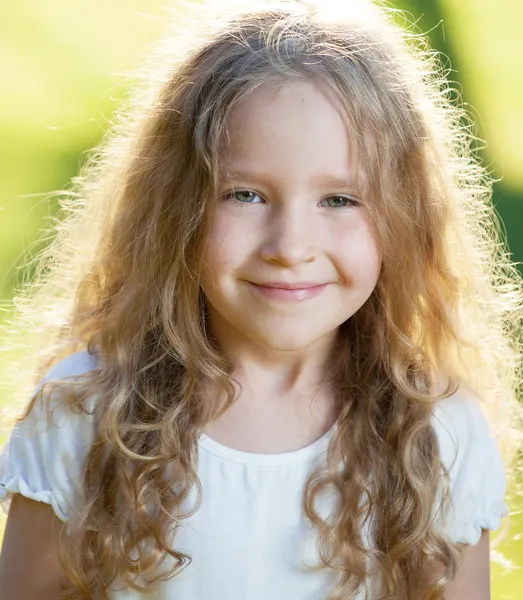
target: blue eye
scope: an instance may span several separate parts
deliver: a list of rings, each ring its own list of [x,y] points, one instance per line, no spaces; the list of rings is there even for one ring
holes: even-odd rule
[[[223,196],[224,200],[231,200],[236,203],[245,205],[248,204],[258,204],[264,202],[263,198],[258,194],[249,190],[233,190],[228,192]],[[333,196],[326,199],[327,207],[332,208],[340,208],[355,207],[360,205],[359,201],[352,197],[338,196]],[[319,206],[325,206],[322,201]],[[255,201],[257,197],[259,201]]]
[[[348,206],[359,206],[359,202],[354,198],[350,197],[338,196],[333,196],[327,199],[328,207],[333,208],[344,208]],[[331,200],[338,201],[331,205]]]
[[[225,199],[232,199],[232,200],[242,204],[255,204],[260,203],[252,200],[257,197],[261,199],[259,195],[254,192],[247,190],[236,190],[230,192],[225,195]]]

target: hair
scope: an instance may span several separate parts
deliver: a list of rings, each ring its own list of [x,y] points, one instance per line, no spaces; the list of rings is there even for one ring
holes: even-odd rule
[[[227,119],[235,106],[262,85],[284,85],[310,79],[327,84],[340,99],[365,176],[364,197],[378,236],[383,264],[377,285],[367,302],[340,326],[330,384],[341,409],[325,462],[309,475],[303,498],[306,514],[317,530],[320,562],[315,568],[333,568],[341,577],[329,600],[353,597],[371,574],[380,578],[384,599],[409,599],[424,564],[434,560],[442,566],[442,577],[426,591],[425,599],[438,599],[456,572],[460,549],[434,522],[434,503],[443,515],[449,504],[448,473],[441,460],[431,418],[435,403],[467,384],[491,416],[503,414],[507,434],[502,449],[509,465],[514,460],[521,372],[520,340],[522,289],[519,274],[507,255],[491,200],[492,180],[472,149],[473,128],[447,81],[438,55],[405,23],[397,25],[398,12],[380,3],[301,1],[243,2],[220,2],[219,13],[203,20],[201,4],[194,22],[181,18],[183,32],[170,33],[146,71],[127,112],[120,112],[117,121],[63,199],[55,239],[40,258],[37,281],[24,287],[17,299],[19,317],[13,329],[18,336],[31,325],[23,360],[32,348],[39,361],[38,376],[60,358],[84,347],[100,356],[97,368],[81,377],[44,386],[68,406],[86,411],[86,399],[96,397],[97,433],[86,462],[83,490],[61,541],[61,561],[72,583],[64,598],[106,597],[107,588],[118,575],[135,590],[144,590],[179,573],[192,558],[172,546],[171,534],[200,504],[201,486],[194,466],[199,432],[236,401],[232,367],[211,335],[200,279],[211,205],[220,179],[220,154],[227,141]],[[339,499],[337,513],[327,522],[316,512],[315,499],[327,489]],[[223,407],[204,407],[200,390],[212,381],[228,399]],[[372,520],[376,543],[370,549],[364,542],[362,528]],[[191,512],[182,513],[182,505],[195,485],[199,496]],[[167,556],[172,559],[168,569],[157,569]],[[40,394],[33,396],[24,416],[31,410]]]

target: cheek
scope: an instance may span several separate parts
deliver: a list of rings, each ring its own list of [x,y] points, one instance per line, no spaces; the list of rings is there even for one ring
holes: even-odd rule
[[[338,231],[337,235],[333,237],[335,244],[333,254],[338,265],[340,271],[347,279],[361,282],[366,281],[377,281],[381,266],[381,254],[376,233],[367,219],[361,218],[351,224],[350,228]]]
[[[232,268],[239,263],[241,257],[245,255],[249,238],[246,234],[245,229],[238,226],[238,219],[231,218],[226,215],[216,214],[210,224],[207,243],[204,250],[204,260],[209,271],[218,275]]]
[[[370,270],[373,272],[381,266],[381,255],[377,233],[369,219],[362,216],[351,223],[349,227],[342,228],[336,233],[335,240],[336,246],[339,250],[338,254],[345,264],[350,264],[352,269],[366,271]]]

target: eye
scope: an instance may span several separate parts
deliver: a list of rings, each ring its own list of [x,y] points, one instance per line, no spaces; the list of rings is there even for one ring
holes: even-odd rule
[[[328,207],[333,208],[342,208],[350,206],[359,206],[360,203],[353,197],[337,196],[332,196],[326,200]]]
[[[261,201],[261,197],[256,193],[252,191],[248,190],[235,190],[225,193],[223,197],[226,200],[232,200],[241,204],[256,204],[261,202],[255,200],[256,197]]]

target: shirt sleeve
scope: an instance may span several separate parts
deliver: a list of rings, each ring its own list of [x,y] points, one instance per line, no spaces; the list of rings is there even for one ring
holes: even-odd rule
[[[28,417],[15,425],[0,457],[0,503],[3,504],[4,512],[8,513],[12,495],[18,493],[30,499],[51,505],[57,517],[63,521],[67,521],[80,491],[85,461],[94,438],[94,416],[83,412],[75,412],[63,405],[46,399],[45,392],[38,397]],[[96,358],[84,351],[72,355],[57,363],[43,379],[35,390],[35,394],[41,389],[44,382],[53,379],[63,379],[73,375],[81,374],[96,368]]]
[[[506,485],[505,470],[499,446],[494,436],[482,407],[474,396],[460,390],[452,396],[439,402],[434,412],[433,424],[438,440],[441,460],[449,471],[451,504],[446,521],[447,533],[452,541],[472,545],[479,541],[482,529],[496,530],[500,526],[502,517],[508,515],[508,508],[505,502]]]

